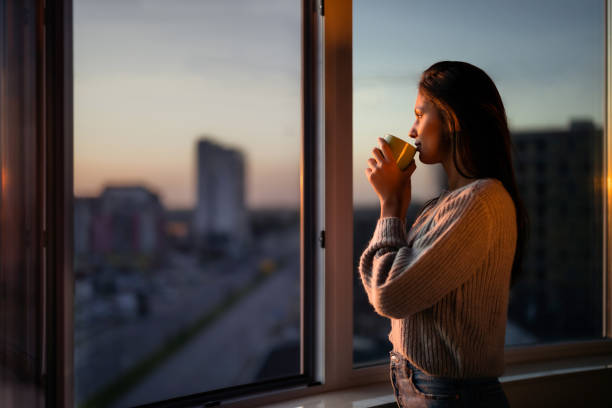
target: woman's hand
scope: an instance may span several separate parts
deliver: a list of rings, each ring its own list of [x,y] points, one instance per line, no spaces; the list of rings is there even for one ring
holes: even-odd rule
[[[396,163],[392,150],[386,141],[381,138],[377,138],[381,148],[373,148],[373,157],[368,160],[369,167],[365,170],[366,176],[368,180],[373,187],[379,198],[381,209],[380,217],[398,217],[404,220],[409,205],[411,201],[411,175],[416,170],[416,165],[414,161],[404,171],[400,170]]]

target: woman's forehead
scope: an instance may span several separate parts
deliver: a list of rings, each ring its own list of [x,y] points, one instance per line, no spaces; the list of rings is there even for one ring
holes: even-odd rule
[[[415,107],[414,105],[415,110],[420,109],[425,109],[431,106],[431,101],[427,98],[420,92],[418,92],[417,97],[415,103]]]

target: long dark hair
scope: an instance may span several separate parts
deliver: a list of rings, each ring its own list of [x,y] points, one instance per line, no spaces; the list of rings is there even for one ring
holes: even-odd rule
[[[444,124],[446,138],[451,145],[454,165],[462,176],[468,178],[494,178],[500,180],[512,198],[515,206],[517,229],[517,242],[511,277],[511,287],[515,284],[522,274],[522,262],[528,236],[528,215],[518,190],[512,160],[512,145],[504,106],[496,86],[488,75],[481,69],[468,63],[456,61],[442,61],[434,64],[424,71],[419,82],[419,91],[437,107]]]

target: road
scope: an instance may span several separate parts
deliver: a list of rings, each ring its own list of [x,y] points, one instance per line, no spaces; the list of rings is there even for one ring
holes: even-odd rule
[[[255,264],[240,267],[218,264],[215,270],[204,270],[197,264],[196,259],[172,253],[172,267],[158,272],[163,281],[164,292],[149,294],[150,311],[147,316],[127,319],[119,319],[87,329],[78,330],[75,336],[75,396],[77,401],[81,402],[124,373],[137,363],[160,348],[165,341],[215,307],[224,299],[231,290],[236,290],[246,285],[256,272]]]
[[[299,315],[300,305],[299,272],[292,268],[286,268],[280,270],[265,281],[253,292],[225,314],[210,327],[195,338],[148,377],[112,406],[115,408],[131,406],[252,382],[271,347],[288,338],[299,339]]]

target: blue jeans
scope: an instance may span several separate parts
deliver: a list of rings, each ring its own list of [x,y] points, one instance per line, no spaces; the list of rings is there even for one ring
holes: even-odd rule
[[[456,379],[445,377],[436,377],[428,375],[413,365],[398,352],[390,351],[390,376],[397,403],[400,408],[487,408],[510,408],[509,403],[497,377],[486,377],[466,379]]]

